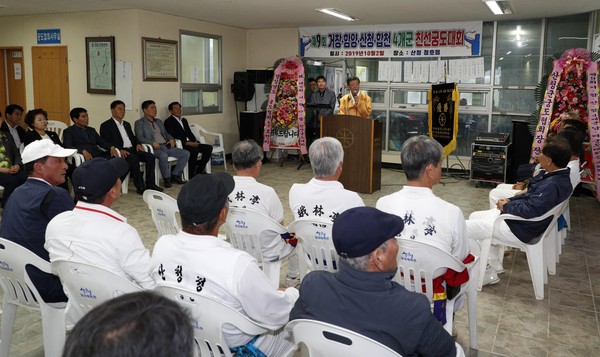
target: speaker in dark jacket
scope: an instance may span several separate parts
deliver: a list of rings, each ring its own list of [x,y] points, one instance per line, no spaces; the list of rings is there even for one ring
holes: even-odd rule
[[[242,101],[246,102],[251,100],[254,95],[254,87],[250,80],[247,72],[234,72],[234,84],[233,88],[234,92],[234,97],[236,101]]]

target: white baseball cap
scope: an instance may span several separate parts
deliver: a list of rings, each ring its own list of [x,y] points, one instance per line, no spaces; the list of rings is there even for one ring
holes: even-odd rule
[[[21,156],[24,164],[34,161],[47,156],[58,157],[66,157],[70,156],[76,152],[76,149],[65,149],[59,145],[55,144],[49,139],[44,139],[40,140],[37,140],[26,146]]]

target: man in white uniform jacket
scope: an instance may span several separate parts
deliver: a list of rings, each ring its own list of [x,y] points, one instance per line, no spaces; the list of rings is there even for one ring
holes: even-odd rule
[[[382,211],[397,215],[403,219],[405,227],[399,236],[417,240],[433,245],[451,254],[462,261],[468,256],[470,243],[467,237],[465,219],[460,208],[436,196],[431,188],[438,183],[441,177],[443,148],[438,142],[426,136],[412,136],[405,141],[401,149],[402,166],[408,182],[400,191],[381,198],[377,201],[376,208]]]
[[[235,187],[229,198],[230,205],[254,210],[264,214],[283,225],[284,221],[284,214],[281,202],[277,194],[273,188],[258,182],[256,179],[259,175],[262,166],[263,150],[254,140],[245,140],[235,144],[232,153],[232,162],[237,174],[234,177]],[[263,259],[270,262],[279,260],[291,254],[294,250],[294,246],[285,242],[279,233],[271,231],[264,231],[260,237]],[[288,270],[285,287],[294,286],[299,282],[299,274],[298,259],[295,255],[288,259]]]
[[[97,266],[112,272],[128,280],[145,289],[154,289],[155,283],[150,273],[150,259],[149,252],[144,246],[136,229],[127,223],[127,219],[109,207],[121,197],[121,177],[127,174],[129,165],[125,159],[115,158],[108,160],[104,158],[94,158],[81,164],[74,172],[72,178],[74,190],[78,202],[72,211],[66,211],[53,218],[47,226],[45,247],[48,251],[51,263],[57,260],[68,260]]]
[[[289,204],[296,220],[305,217],[320,220],[334,221],[339,214],[350,208],[364,206],[364,202],[356,192],[346,190],[338,180],[342,172],[342,165],[344,157],[343,147],[337,139],[330,137],[324,137],[313,142],[308,150],[314,177],[307,184],[294,184],[291,188],[289,194]]]
[[[217,300],[248,316],[252,320],[270,325],[283,327],[288,321],[289,313],[298,297],[298,290],[290,287],[281,292],[273,288],[271,282],[258,266],[256,260],[246,252],[234,248],[228,243],[217,237],[219,228],[226,220],[229,204],[227,198],[234,188],[234,179],[227,173],[196,175],[181,190],[177,199],[183,229],[176,235],[167,235],[160,237],[154,248],[151,263],[153,273],[158,285],[165,284],[186,289]],[[268,356],[280,356],[293,345],[288,334],[283,329],[258,336],[247,335],[232,326],[224,326],[223,335],[230,348],[251,344]]]

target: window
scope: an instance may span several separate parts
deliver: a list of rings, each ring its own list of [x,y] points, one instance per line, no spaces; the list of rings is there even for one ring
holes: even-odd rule
[[[540,48],[541,44],[542,20],[520,20],[516,21],[499,22],[498,27],[496,51],[496,70],[494,84],[499,85],[513,85],[522,86],[527,85],[534,86],[538,84],[539,80],[538,76]]]
[[[547,22],[546,41],[546,55],[560,54],[570,48],[587,48],[589,21],[590,16],[588,12],[583,14],[580,14],[553,18],[549,18]]]
[[[181,101],[183,114],[202,114],[222,112],[222,82],[221,59],[221,37],[219,36],[184,31],[180,31],[181,67]]]

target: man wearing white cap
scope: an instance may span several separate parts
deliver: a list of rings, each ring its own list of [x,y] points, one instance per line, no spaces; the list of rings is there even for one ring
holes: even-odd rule
[[[67,169],[65,158],[77,151],[73,149],[65,149],[48,139],[44,139],[33,142],[26,147],[22,154],[22,160],[29,177],[26,182],[15,190],[6,204],[2,220],[0,224],[0,236],[19,244],[33,252],[49,262],[49,256],[44,247],[46,226],[51,219],[60,213],[73,209],[74,205],[72,199],[67,191],[56,186],[64,183]],[[32,280],[45,302],[58,302],[67,300],[59,280],[56,276],[31,268],[30,274]]]

